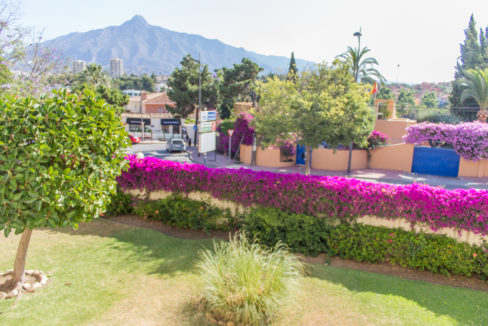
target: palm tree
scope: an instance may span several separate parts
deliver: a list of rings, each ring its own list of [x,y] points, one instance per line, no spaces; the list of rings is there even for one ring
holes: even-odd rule
[[[465,78],[462,85],[466,87],[463,91],[461,95],[461,101],[463,102],[469,98],[473,98],[479,105],[480,109],[477,115],[478,119],[485,122],[488,115],[488,68],[483,70],[478,70],[470,69],[464,72]]]
[[[374,66],[379,64],[375,58],[371,57],[365,57],[370,50],[368,47],[360,48],[358,45],[358,48],[353,48],[349,46],[346,52],[339,55],[338,57],[349,66],[350,66],[351,72],[356,82],[360,82],[362,80],[374,78],[381,82],[385,82],[385,78],[381,74]]]
[[[111,78],[103,71],[101,66],[96,64],[89,64],[86,68],[81,74],[80,79],[81,79],[81,83],[85,83],[92,86],[96,87],[100,86],[111,87]]]

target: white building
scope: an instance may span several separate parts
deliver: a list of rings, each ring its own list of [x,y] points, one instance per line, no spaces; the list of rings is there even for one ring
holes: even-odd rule
[[[116,78],[121,77],[124,73],[123,64],[123,60],[119,58],[114,58],[110,60],[110,73],[112,78]]]
[[[128,95],[130,97],[140,96],[141,94],[141,90],[127,89],[129,90],[123,90],[122,93]]]
[[[73,74],[77,74],[81,72],[86,69],[86,62],[82,60],[74,60],[72,64],[72,70]]]

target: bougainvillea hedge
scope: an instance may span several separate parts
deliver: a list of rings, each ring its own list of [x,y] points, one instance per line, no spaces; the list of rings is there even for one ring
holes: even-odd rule
[[[413,125],[407,128],[407,134],[404,138],[405,142],[409,143],[420,144],[427,141],[433,141],[441,143],[451,144],[459,155],[468,160],[476,160],[488,158],[488,124],[479,122],[468,122],[455,125],[438,123],[422,123]]]
[[[150,191],[164,190],[179,193],[189,193],[195,191],[210,193],[214,198],[232,201],[247,206],[256,205],[266,207],[274,207],[288,213],[300,213],[328,218],[336,218],[343,220],[369,215],[386,218],[403,218],[413,223],[420,222],[427,223],[434,230],[445,227],[471,231],[485,235],[488,234],[488,191],[469,189],[446,190],[441,188],[418,184],[404,185],[392,185],[367,182],[339,177],[313,176],[306,176],[298,174],[283,174],[243,169],[212,169],[196,164],[184,164],[152,158],[138,159],[134,156],[129,156],[130,166],[118,179],[120,185],[124,190],[135,189],[146,189]]]

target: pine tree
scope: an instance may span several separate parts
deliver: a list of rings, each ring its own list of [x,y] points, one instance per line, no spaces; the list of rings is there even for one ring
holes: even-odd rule
[[[296,65],[295,57],[294,56],[294,52],[292,52],[290,61],[289,68],[287,75],[287,80],[292,80],[295,84],[297,80],[297,75],[298,71]]]
[[[460,44],[460,56],[456,65],[455,78],[452,84],[452,91],[449,97],[452,112],[463,119],[472,120],[476,118],[476,112],[469,112],[462,108],[479,108],[478,104],[472,99],[461,101],[461,95],[464,88],[461,84],[464,77],[464,72],[469,69],[483,69],[488,67],[488,36],[481,28],[479,35],[476,27],[476,23],[472,14],[468,26],[468,27],[465,31],[465,38],[464,43]],[[485,31],[488,32],[488,26]]]

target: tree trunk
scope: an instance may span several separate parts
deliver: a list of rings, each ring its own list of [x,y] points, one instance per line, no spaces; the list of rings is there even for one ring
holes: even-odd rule
[[[310,153],[311,147],[309,146],[305,146],[305,173],[306,175],[310,175],[310,164],[311,166]]]
[[[12,279],[8,282],[15,288],[19,283],[23,283],[25,268],[26,257],[29,244],[32,232],[31,229],[26,228],[22,234],[19,244],[15,260],[14,266],[14,270],[12,274]]]

